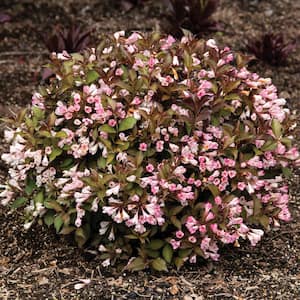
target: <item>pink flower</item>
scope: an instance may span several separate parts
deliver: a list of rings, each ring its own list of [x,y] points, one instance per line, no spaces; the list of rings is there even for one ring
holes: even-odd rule
[[[120,186],[120,184],[118,184],[114,185],[112,188],[106,190],[106,196],[117,195],[119,194]]]
[[[284,206],[281,210],[278,215],[278,218],[282,220],[287,222],[291,220],[292,219],[291,216],[290,212],[287,206]]]
[[[177,231],[176,232],[176,237],[179,239],[183,238],[184,234],[181,230]]]
[[[157,152],[162,152],[164,148],[164,141],[157,141],[156,144],[156,148]]]
[[[159,81],[160,81],[162,86],[170,86],[168,85],[174,82],[174,79],[170,76],[169,75],[165,77],[159,77]]]
[[[250,229],[250,230],[247,235],[247,237],[251,243],[252,246],[255,246],[261,239],[264,233],[263,230],[257,229]]]
[[[228,174],[230,178],[234,178],[236,176],[237,172],[235,170],[232,170],[228,171]]]
[[[141,104],[142,100],[138,97],[136,97],[138,96],[134,97],[133,101],[130,103],[133,105],[137,105]]]
[[[120,76],[123,75],[124,71],[123,72],[122,68],[118,68],[118,70],[117,68],[115,72],[116,76]]]
[[[108,122],[108,125],[112,127],[115,127],[117,123],[118,122],[114,119],[110,119]]]
[[[189,216],[186,221],[185,225],[190,233],[193,234],[198,230],[198,223],[195,219],[194,217],[190,216]]]
[[[189,236],[188,238],[189,242],[194,243],[198,242],[197,241],[196,237],[192,236]]]
[[[170,35],[166,38],[168,39],[164,39],[163,42],[164,42],[162,46],[161,47],[162,50],[168,50],[173,44],[173,42],[174,44],[176,40]]]
[[[179,150],[179,146],[172,143],[169,143],[169,146],[172,152],[177,152]]]
[[[214,39],[211,39],[207,40],[206,44],[207,46],[216,50],[218,50],[218,48]]]
[[[207,222],[208,222],[214,219],[215,217],[213,213],[211,212],[209,212],[206,217],[205,220]]]
[[[62,102],[58,102],[57,104],[58,106],[55,111],[55,114],[59,116],[63,116],[67,111],[67,107],[65,105],[64,106]]]
[[[92,108],[89,106],[85,106],[85,108],[84,109],[87,114],[90,114],[92,112]]]
[[[194,184],[196,187],[200,187],[202,184],[201,180],[197,179],[198,180],[195,180]]]
[[[52,152],[52,147],[48,146],[46,147],[45,148],[45,154],[50,155]]]
[[[216,196],[214,200],[217,205],[221,205],[222,203],[222,198],[219,196],[217,196],[217,198]]]
[[[139,148],[139,150],[144,152],[147,151],[147,147],[148,147],[146,143],[140,143]]]
[[[125,41],[126,44],[134,44],[137,40],[142,39],[142,36],[136,32],[132,33]]]
[[[154,171],[154,166],[152,164],[148,164],[146,167],[146,171],[150,173]]]
[[[180,241],[176,241],[175,239],[171,239],[170,241],[171,247],[172,245],[173,250],[175,250],[180,247],[181,243]]]
[[[64,115],[65,119],[68,120],[72,119],[73,115],[71,112],[66,112]]]
[[[299,158],[299,152],[296,147],[294,147],[292,148],[285,153],[285,157],[291,160],[295,160]]]
[[[173,172],[174,175],[177,176],[182,177],[185,172],[186,172],[186,168],[182,166],[178,166]]]
[[[243,191],[246,187],[246,184],[243,182],[238,182],[237,186],[239,190]]]
[[[194,255],[190,257],[189,262],[192,263],[196,263],[197,261],[197,257],[198,256]]]
[[[225,166],[232,167],[236,166],[235,165],[235,161],[231,159],[227,158],[224,158],[224,162],[223,162]]]

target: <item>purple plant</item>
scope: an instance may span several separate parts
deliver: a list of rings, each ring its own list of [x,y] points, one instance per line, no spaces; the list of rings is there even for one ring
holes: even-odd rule
[[[182,36],[182,29],[186,29],[190,31],[195,34],[201,34],[208,31],[213,31],[218,30],[218,24],[211,17],[216,10],[219,4],[219,0],[165,0],[168,9],[167,18],[171,26],[170,30],[173,35],[178,36]]]
[[[247,46],[248,51],[254,54],[257,58],[266,62],[272,65],[281,65],[285,64],[290,53],[296,48],[296,44],[294,41],[290,41],[286,42],[282,33],[265,33],[260,38],[256,39],[249,40]]]
[[[72,25],[70,28],[56,28],[53,34],[49,37],[44,36],[44,42],[49,51],[54,52],[61,52],[65,50],[70,53],[79,52],[87,47],[89,43],[90,39],[91,29],[83,30],[81,26]]]
[[[0,11],[0,23],[3,23],[10,22],[12,18],[11,17],[11,16],[5,13]]]

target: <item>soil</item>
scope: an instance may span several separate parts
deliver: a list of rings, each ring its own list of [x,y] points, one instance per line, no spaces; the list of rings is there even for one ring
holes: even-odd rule
[[[172,299],[196,300],[205,299],[300,299],[300,183],[299,170],[295,170],[291,183],[291,208],[293,219],[289,224],[284,224],[278,229],[268,233],[257,247],[253,248],[246,243],[239,248],[223,247],[219,262],[204,262],[195,266],[188,266],[179,271],[172,270],[166,274],[158,274],[153,272],[119,273],[114,269],[103,269],[96,254],[90,249],[79,250],[69,238],[58,236],[52,231],[37,224],[26,233],[23,228],[21,215],[17,212],[9,212],[6,208],[0,207],[0,299]],[[124,30],[150,31],[164,28],[163,8],[160,1],[139,1],[143,3],[125,12],[120,8],[119,1],[81,0],[22,0],[1,0],[0,12],[10,14],[12,21],[0,24],[0,117],[8,115],[29,103],[33,92],[41,81],[41,67],[47,63],[49,55],[40,36],[50,34],[52,26],[59,24],[67,25],[75,21],[87,27],[93,26],[92,45],[99,42],[101,34]],[[212,36],[222,45],[229,45],[235,50],[244,50],[246,39],[269,30],[282,31],[287,39],[300,40],[300,2],[291,0],[221,0],[221,4],[214,18],[223,24],[224,31],[207,34],[207,38]],[[299,48],[290,57],[286,66],[272,67],[262,62],[256,62],[250,69],[266,77],[272,77],[282,97],[286,98],[291,109],[297,113],[300,107],[300,53]],[[74,284],[80,283],[80,279],[91,279],[91,283],[76,291]],[[5,180],[6,168],[0,164],[0,183]],[[7,147],[0,141],[0,154]],[[0,125],[0,139],[3,138],[3,125]],[[300,141],[299,133],[295,140]]]

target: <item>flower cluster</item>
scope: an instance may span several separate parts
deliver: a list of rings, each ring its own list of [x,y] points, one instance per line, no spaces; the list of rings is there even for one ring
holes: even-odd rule
[[[187,261],[194,263],[200,258],[219,259],[218,248],[221,244],[233,244],[238,247],[240,239],[248,239],[253,247],[259,242],[265,230],[290,220],[288,187],[285,180],[293,164],[299,164],[299,152],[292,144],[291,130],[294,126],[283,99],[278,98],[276,89],[269,78],[262,78],[248,71],[241,55],[233,53],[229,48],[219,49],[213,40],[204,41],[185,36],[180,41],[154,33],[146,36],[136,32],[127,37],[123,32],[118,32],[104,40],[97,49],[91,49],[82,54],[53,54],[51,67],[57,78],[34,94],[30,110],[21,112],[18,118],[8,122],[5,138],[10,145],[9,152],[2,155],[2,159],[10,166],[8,180],[1,192],[2,204],[15,208],[24,207],[27,229],[38,217],[48,226],[53,225],[59,234],[73,234],[80,247],[89,241],[98,246],[104,266],[122,262],[129,270],[139,270],[149,266],[157,270],[166,270],[169,264],[179,268]]]

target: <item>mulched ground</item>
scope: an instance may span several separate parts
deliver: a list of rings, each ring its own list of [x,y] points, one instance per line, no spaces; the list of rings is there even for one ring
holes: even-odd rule
[[[37,225],[28,232],[23,231],[21,214],[11,212],[0,206],[0,299],[161,299],[182,299],[187,300],[198,299],[300,299],[300,183],[299,170],[295,170],[295,174],[291,182],[291,209],[293,216],[293,221],[266,235],[261,243],[253,249],[247,243],[238,248],[227,247],[222,249],[221,258],[218,263],[206,262],[193,266],[189,266],[179,272],[173,270],[166,274],[143,272],[135,274],[119,273],[115,270],[105,270],[99,267],[99,258],[89,249],[79,250],[70,239],[58,236],[52,231]],[[123,13],[118,8],[108,4],[119,1],[81,0],[36,0],[1,0],[0,11],[8,13],[13,17],[11,22],[0,25],[0,116],[6,115],[30,102],[32,92],[36,89],[40,81],[41,66],[47,63],[48,53],[41,40],[41,35],[49,34],[51,26],[58,24],[68,24],[73,21],[95,28],[92,41],[96,44],[101,33],[118,31],[122,29],[148,31],[164,26],[160,1],[149,1],[144,5]],[[224,32],[211,34],[221,45],[229,45],[236,50],[243,50],[246,38],[267,30],[282,30],[287,38],[300,39],[300,2],[291,0],[223,0],[215,16],[224,26]],[[300,50],[290,56],[288,65],[274,68],[259,62],[250,68],[267,77],[272,77],[281,95],[287,99],[292,110],[298,111],[300,107]],[[91,283],[84,288],[77,291],[74,286],[79,280],[91,278]],[[0,164],[0,182],[5,179],[5,167]],[[0,154],[6,146],[0,143]],[[3,124],[0,128],[0,139],[2,139]]]

